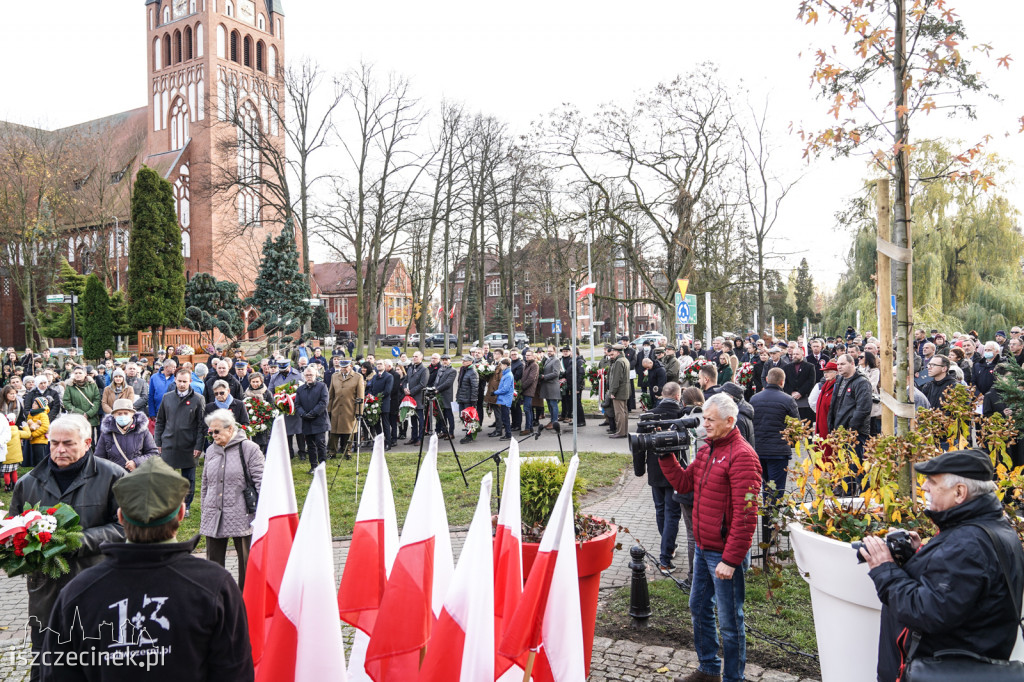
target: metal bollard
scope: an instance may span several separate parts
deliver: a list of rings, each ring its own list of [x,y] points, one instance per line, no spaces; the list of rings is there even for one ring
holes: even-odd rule
[[[648,620],[651,615],[650,600],[646,571],[645,550],[638,545],[634,545],[630,550],[632,561],[628,564],[632,572],[629,614],[631,618],[631,629],[642,629],[648,627]]]

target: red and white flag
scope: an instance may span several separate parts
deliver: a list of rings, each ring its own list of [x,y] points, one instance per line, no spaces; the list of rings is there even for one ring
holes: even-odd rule
[[[596,283],[588,283],[579,288],[577,292],[577,300],[581,300],[587,296],[596,293]]]
[[[502,655],[515,660],[526,669],[530,652],[536,653],[531,675],[538,682],[584,682],[586,676],[575,544],[574,518],[571,494],[579,463],[578,456],[573,456],[558,498],[547,525],[519,605],[506,627],[499,650]]]
[[[243,597],[246,608],[254,663],[258,671],[263,654],[267,631],[277,610],[278,594],[298,522],[298,515],[284,417],[279,415],[273,422],[264,469],[264,478],[252,528],[251,547],[247,565]]]
[[[450,320],[453,319],[456,311],[456,309],[454,305],[450,310],[448,316]]]
[[[493,543],[494,561],[494,612],[496,644],[500,644],[506,622],[510,620],[520,601],[523,589],[521,506],[520,483],[520,463],[518,443],[514,438],[510,443],[506,464],[506,473]],[[522,680],[523,671],[509,659],[497,656],[495,673],[499,676],[508,671],[511,678]]]
[[[375,437],[373,452],[356,518],[349,550],[337,597],[340,618],[356,628],[349,660],[349,680],[369,680],[364,668],[366,651],[389,574],[399,547],[399,537],[391,483],[386,461],[383,433]]]
[[[402,533],[400,546],[386,585],[366,654],[365,670],[375,682],[407,682],[416,678],[419,669],[421,650],[426,646],[435,623],[441,611],[454,569],[445,505],[437,468],[437,434],[431,438],[412,496]]]
[[[426,654],[418,676],[419,682],[490,682],[495,679],[494,596],[490,501],[493,477],[488,472],[481,481],[478,503],[440,615],[431,635]]]
[[[315,471],[284,573],[278,597],[278,607],[267,638],[272,645],[267,647],[256,677],[256,682],[304,682],[312,680],[343,682],[347,679],[343,638],[335,600],[334,563],[325,467],[321,463]]]
[[[439,306],[437,313],[437,317],[439,318],[443,318],[445,312],[443,306]]]

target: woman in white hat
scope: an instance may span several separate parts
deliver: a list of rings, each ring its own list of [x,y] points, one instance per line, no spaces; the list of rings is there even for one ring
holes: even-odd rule
[[[95,446],[94,455],[101,459],[105,459],[131,472],[150,457],[159,454],[154,439],[148,428],[149,421],[146,415],[135,410],[131,399],[121,398],[113,402],[111,413],[104,417],[100,426],[100,434]]]

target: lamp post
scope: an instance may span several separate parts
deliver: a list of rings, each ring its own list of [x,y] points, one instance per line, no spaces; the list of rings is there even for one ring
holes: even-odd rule
[[[121,286],[120,270],[121,246],[119,227],[119,218],[116,216],[112,216],[115,222],[114,235],[115,274],[116,290],[120,290]]]

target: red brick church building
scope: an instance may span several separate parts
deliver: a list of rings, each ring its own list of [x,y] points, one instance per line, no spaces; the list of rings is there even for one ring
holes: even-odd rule
[[[147,100],[142,107],[55,131],[21,130],[69,141],[77,149],[74,167],[78,173],[69,192],[76,205],[74,217],[66,219],[66,258],[80,272],[100,271],[110,286],[125,288],[132,181],[143,164],[154,169],[172,184],[181,231],[186,275],[203,272],[239,283],[241,292],[249,292],[258,269],[261,247],[266,236],[280,229],[279,217],[250,189],[224,188],[226,176],[243,176],[251,186],[267,176],[258,149],[250,142],[256,130],[267,141],[284,149],[284,56],[285,20],[280,0],[145,0],[143,19],[147,33],[147,64]],[[11,292],[10,272],[0,272],[0,343],[21,346],[24,335],[20,299]]]

